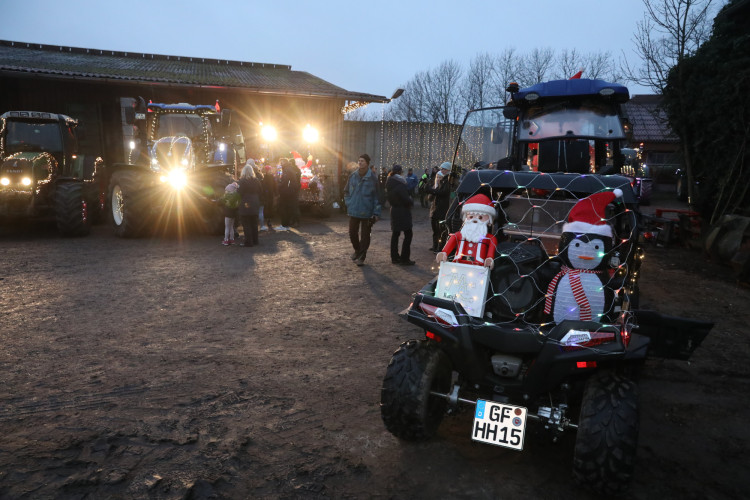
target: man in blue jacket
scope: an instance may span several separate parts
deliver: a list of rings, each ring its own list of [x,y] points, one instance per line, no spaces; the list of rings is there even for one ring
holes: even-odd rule
[[[347,214],[350,218],[349,225],[349,233],[354,251],[350,258],[359,266],[363,265],[370,242],[371,226],[379,219],[381,212],[381,207],[378,194],[378,177],[369,169],[370,157],[366,154],[361,154],[358,160],[358,169],[350,175],[346,186],[344,199],[347,209]]]

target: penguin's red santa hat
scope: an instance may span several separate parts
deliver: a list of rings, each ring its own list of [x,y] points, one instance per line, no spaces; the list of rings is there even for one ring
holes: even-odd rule
[[[619,188],[612,191],[607,191],[593,194],[578,201],[568,215],[568,222],[563,225],[562,231],[571,233],[600,235],[612,238],[613,232],[611,227],[606,218],[606,207],[617,198],[622,197],[622,192]]]
[[[465,218],[467,213],[477,213],[490,215],[492,221],[496,215],[496,210],[494,204],[490,198],[483,194],[476,194],[465,201],[461,210],[462,218]]]

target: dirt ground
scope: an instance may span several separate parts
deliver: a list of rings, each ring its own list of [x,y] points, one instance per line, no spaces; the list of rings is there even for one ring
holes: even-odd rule
[[[296,230],[261,235],[259,248],[222,247],[219,238],[199,235],[129,240],[115,239],[109,226],[97,226],[87,239],[62,239],[49,228],[36,226],[2,231],[0,282],[0,498],[481,498],[582,499],[595,498],[574,485],[572,478],[573,434],[554,444],[531,424],[523,453],[470,441],[471,410],[446,418],[435,439],[421,444],[401,443],[384,429],[379,411],[380,384],[391,355],[401,342],[423,334],[396,315],[410,303],[410,295],[435,275],[427,210],[415,208],[414,267],[392,266],[388,252],[388,220],[376,224],[366,266],[359,268],[350,261],[346,219],[340,213],[323,220],[305,218]],[[641,433],[631,499],[747,499],[750,438],[750,349],[746,330],[750,320],[750,290],[736,285],[730,269],[705,259],[697,250],[648,247],[641,280],[642,306],[665,313],[715,321],[715,328],[690,361],[652,361],[647,364],[641,384]]]

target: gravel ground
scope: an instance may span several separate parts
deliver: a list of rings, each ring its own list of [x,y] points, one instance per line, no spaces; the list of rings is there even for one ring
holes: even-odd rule
[[[262,235],[259,248],[221,247],[220,237],[196,236],[117,240],[108,226],[96,226],[89,238],[61,239],[45,225],[5,229],[0,234],[4,262],[0,272],[0,498],[507,498],[594,499],[572,483],[572,436],[555,443],[531,428],[522,453],[470,441],[471,411],[447,417],[434,440],[417,444],[401,443],[384,429],[379,410],[380,384],[392,352],[404,341],[423,333],[397,316],[415,292],[438,272],[432,258],[427,210],[415,208],[414,267],[401,267],[390,264],[388,220],[376,224],[366,266],[357,268],[350,260],[346,218],[339,214],[323,220],[305,218],[296,230]],[[666,313],[716,321],[715,328],[690,361],[648,361],[642,380],[641,436],[630,499],[730,499],[748,496],[750,368],[746,330],[750,319],[750,291],[735,284],[729,269],[689,249],[648,247],[641,281],[642,305]]]

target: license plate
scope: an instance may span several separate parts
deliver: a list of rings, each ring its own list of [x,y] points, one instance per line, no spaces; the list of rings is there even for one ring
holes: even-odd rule
[[[482,400],[478,400],[476,404],[475,415],[472,433],[473,440],[514,449],[519,451],[523,449],[527,412],[527,408]]]

